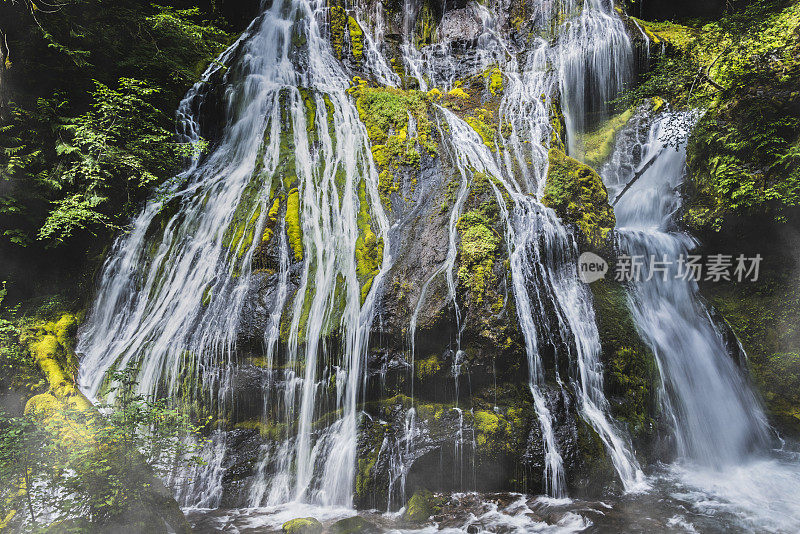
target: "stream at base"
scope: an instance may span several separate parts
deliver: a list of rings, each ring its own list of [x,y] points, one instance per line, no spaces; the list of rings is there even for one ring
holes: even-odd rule
[[[800,502],[797,497],[800,486],[800,453],[775,450],[770,456],[721,471],[699,469],[695,466],[678,464],[656,466],[647,479],[652,488],[648,492],[610,494],[599,500],[561,499],[514,493],[458,493],[440,496],[445,503],[429,523],[414,525],[403,522],[402,512],[357,511],[347,508],[320,507],[296,503],[274,507],[212,510],[192,509],[186,513],[198,533],[227,532],[235,533],[280,532],[283,523],[297,517],[314,517],[328,527],[339,520],[358,515],[374,525],[380,533],[489,533],[532,532],[536,533],[611,532],[642,533],[651,532],[698,533],[794,533],[800,523]]]

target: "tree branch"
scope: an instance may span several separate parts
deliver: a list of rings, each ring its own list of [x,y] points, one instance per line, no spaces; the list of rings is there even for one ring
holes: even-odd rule
[[[663,147],[647,161],[626,185],[623,189],[617,196],[613,202],[611,206],[615,206],[621,198],[632,186],[653,164],[658,157],[662,154],[666,147]]]

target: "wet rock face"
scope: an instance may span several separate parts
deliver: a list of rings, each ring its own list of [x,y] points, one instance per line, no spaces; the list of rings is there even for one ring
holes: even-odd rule
[[[380,284],[366,361],[366,377],[359,419],[354,500],[357,508],[400,509],[416,491],[503,491],[544,492],[544,446],[528,383],[528,360],[518,321],[503,220],[491,177],[468,170],[468,188],[457,213],[452,214],[462,182],[446,140],[441,138],[435,104],[446,107],[474,128],[493,152],[506,141],[499,120],[504,78],[490,69],[461,79],[454,95],[379,87],[357,78],[350,92],[369,134],[380,182],[378,189],[391,229],[383,244],[392,256],[392,265]],[[224,501],[234,507],[248,504],[244,491],[255,478],[261,445],[275,452],[287,429],[268,423],[275,414],[261,413],[266,377],[272,377],[272,390],[283,392],[286,340],[282,332],[273,369],[264,369],[264,335],[278,295],[276,239],[259,249],[259,265],[252,275],[240,323],[231,425],[239,425],[229,439]],[[580,416],[573,394],[558,386],[555,376],[570,377],[572,363],[557,342],[545,342],[540,349],[546,381],[541,390],[553,415],[555,437],[564,462],[570,494],[598,495],[614,486],[614,471],[600,438]],[[587,234],[587,240],[605,241],[615,223],[602,182],[590,167],[566,160],[562,150],[559,154],[563,172],[560,191],[564,217]],[[437,36],[451,45],[447,53],[461,72],[474,71],[473,42],[483,31],[476,7],[457,4],[442,15]],[[649,438],[649,389],[632,400],[626,397],[628,376],[642,369],[622,362],[616,371],[614,410],[631,418],[625,421],[643,441]],[[329,412],[314,422],[315,440],[334,419],[335,388],[320,388],[320,400]],[[291,266],[288,291],[290,308],[304,260],[298,258]],[[324,343],[330,362],[337,359],[338,331],[328,333]],[[615,345],[603,353],[606,365],[618,364],[628,354]],[[449,251],[456,257],[451,269],[456,298],[453,303],[445,271]],[[554,310],[546,310],[542,333],[558,328]],[[388,33],[399,23],[398,12],[387,6]],[[455,249],[450,251],[451,229]],[[417,326],[412,338],[412,318]],[[509,13],[519,7],[513,1]]]
[[[480,18],[478,9],[471,4],[464,8],[450,10],[445,13],[442,19],[440,27],[440,37],[442,41],[472,41],[478,38],[484,31],[483,24]]]

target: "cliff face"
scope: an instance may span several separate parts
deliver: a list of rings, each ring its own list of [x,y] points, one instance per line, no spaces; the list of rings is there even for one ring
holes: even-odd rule
[[[472,7],[449,6],[442,16],[440,5],[425,2],[420,5],[414,38],[420,47],[437,45],[435,28],[455,62],[452,91],[420,91],[419,82],[401,70],[399,6],[387,5],[385,25],[390,61],[401,80],[400,88],[382,86],[365,70],[363,32],[356,21],[331,8],[331,41],[342,62],[355,74],[349,90],[366,129],[379,176],[378,191],[392,228],[391,240],[376,239],[377,228],[367,215],[359,220],[360,240],[356,246],[362,300],[370,288],[385,246],[394,260],[382,283],[370,340],[359,430],[355,501],[358,507],[398,506],[416,490],[455,491],[464,489],[534,491],[543,486],[545,443],[531,398],[525,342],[517,316],[509,254],[514,245],[508,242],[495,177],[471,169],[464,179],[442,124],[440,107],[460,118],[475,131],[493,156],[506,153],[512,130],[500,107],[508,82],[498,67],[459,79],[459,67],[477,63],[477,41],[470,35]],[[278,266],[280,234],[266,231],[258,249],[259,261],[244,308],[234,378],[234,409],[226,424],[231,433],[223,507],[244,503],[258,464],[259,444],[283,434],[259,408],[262,383],[280,382],[292,316],[284,314],[276,357],[271,366],[261,357],[263,337],[281,282]],[[656,401],[658,378],[654,360],[632,324],[623,287],[611,281],[592,287],[602,341],[601,360],[607,371],[606,388],[613,414],[632,438],[643,461],[660,452],[665,430]],[[576,371],[569,348],[553,341],[540,347],[545,370],[544,395],[551,412],[571,494],[596,495],[618,484],[613,466],[598,434],[580,414],[579,400],[558,382]],[[613,253],[614,216],[604,184],[595,170],[565,155],[566,130],[557,104],[550,111],[552,145],[544,198],[576,236],[581,249]],[[501,11],[500,29],[524,39],[529,4],[513,2]],[[269,228],[294,227],[290,194],[277,197],[275,215]],[[290,253],[289,302],[297,296],[304,257]],[[453,300],[445,269],[452,233],[455,247],[452,268]],[[554,309],[546,309],[543,330],[559,323]],[[321,428],[335,419],[328,413],[313,423]],[[305,99],[306,115],[315,116],[315,111]],[[284,181],[294,171],[288,161]],[[406,469],[401,489],[398,469]],[[335,332],[324,343],[338,343]]]

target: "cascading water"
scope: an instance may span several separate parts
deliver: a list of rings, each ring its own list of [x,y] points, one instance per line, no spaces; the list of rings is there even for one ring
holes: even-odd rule
[[[642,261],[642,280],[633,281],[630,302],[635,322],[657,357],[676,434],[680,456],[707,466],[723,466],[738,462],[766,443],[766,422],[758,402],[727,349],[722,335],[699,300],[692,276],[683,276],[677,270],[680,258],[687,259],[695,241],[672,227],[672,216],[678,208],[678,198],[674,193],[683,175],[686,130],[679,133],[684,139],[678,148],[665,147],[668,125],[683,126],[691,120],[684,114],[667,114],[654,122],[641,152],[641,160],[644,164],[656,155],[656,160],[621,197],[616,207],[620,246],[623,252]],[[606,172],[612,197],[620,192],[632,175],[622,171],[617,174]],[[663,272],[661,264],[665,259],[675,267]],[[630,164],[616,169],[639,168]],[[634,154],[628,146],[623,153]]]
[[[740,529],[747,531],[788,532],[795,530],[800,518],[800,510],[792,496],[800,489],[800,473],[795,453],[770,450],[770,430],[758,400],[713,318],[699,297],[690,255],[697,241],[679,230],[673,219],[681,204],[677,191],[685,174],[686,144],[690,128],[696,120],[695,112],[665,112],[653,117],[641,110],[629,124],[602,171],[612,199],[618,196],[616,211],[620,252],[641,266],[627,271],[630,280],[628,301],[635,323],[655,355],[662,380],[664,409],[672,420],[679,456],[668,477],[693,504],[702,513],[731,513]]]
[[[559,71],[559,82],[570,154],[580,160],[583,155],[579,138],[586,128],[586,117],[602,118],[609,104],[632,77],[633,65],[633,48],[629,37],[611,1],[605,0],[586,0],[579,2],[571,0],[565,8],[565,12],[578,14],[566,21],[558,37]]]
[[[393,227],[385,213],[369,137],[349,94],[350,76],[328,41],[327,4],[319,0],[275,0],[203,78],[220,87],[224,127],[206,155],[198,156],[184,173],[134,220],[131,232],[119,239],[103,271],[98,297],[80,337],[81,387],[93,398],[107,397],[111,370],[135,367],[141,394],[171,397],[220,421],[203,451],[208,463],[182,475],[181,500],[186,506],[219,507],[229,439],[224,429],[232,411],[238,343],[246,297],[256,282],[271,286],[263,328],[264,364],[260,429],[265,433],[243,501],[253,508],[291,503],[349,507],[353,505],[360,421],[373,417],[361,413],[370,334],[384,277],[393,265]],[[401,27],[401,57],[420,89],[451,89],[467,68],[474,75],[498,67],[506,85],[497,111],[500,128],[493,147],[453,111],[437,105],[429,107],[441,140],[439,156],[455,171],[455,193],[446,213],[447,254],[422,284],[405,333],[410,345],[411,403],[402,405],[401,424],[381,436],[375,463],[387,463],[388,509],[406,503],[406,482],[427,429],[414,393],[417,323],[434,280],[444,278],[455,319],[455,334],[451,342],[455,380],[454,464],[460,489],[470,489],[476,477],[465,475],[471,413],[458,387],[463,360],[461,296],[457,294],[458,224],[477,172],[485,174],[500,210],[516,313],[525,346],[529,388],[541,442],[544,491],[552,497],[567,497],[567,453],[558,433],[562,406],[574,401],[572,411],[595,431],[627,492],[648,488],[624,429],[614,421],[604,390],[600,340],[589,289],[576,276],[578,249],[572,233],[541,201],[547,176],[553,106],[559,102],[565,115],[567,152],[581,159],[580,138],[631,78],[633,49],[622,20],[608,0],[568,1],[536,4],[534,30],[524,46],[498,32],[500,6],[467,5],[476,28],[470,58],[456,57],[464,51],[444,40],[417,50],[414,24],[422,6],[407,0]],[[631,285],[630,306],[640,332],[658,357],[667,409],[674,422],[679,452],[686,465],[715,469],[753,461],[768,443],[765,418],[743,375],[726,353],[722,336],[698,298],[695,284],[655,278]],[[634,256],[684,255],[694,242],[670,227],[685,154],[664,148],[659,134],[674,113],[656,121],[636,150],[619,145],[603,172],[614,199],[642,161],[655,162],[622,197],[616,210],[622,250]],[[382,3],[354,4],[353,22],[364,30],[362,70],[382,86],[397,87],[404,81],[388,66]],[[204,82],[191,90],[178,111],[185,140],[200,142],[199,111],[211,97]],[[364,255],[365,222],[376,243],[378,274],[366,281],[355,259]],[[494,507],[481,516],[488,523],[523,531],[531,524]],[[537,506],[522,497],[503,511],[522,515]],[[585,529],[591,521],[565,515],[564,530]],[[793,488],[795,472],[763,469],[791,480],[780,488]],[[406,135],[416,136],[418,124],[409,112]],[[789,525],[794,518],[793,506],[780,504]],[[783,500],[768,492],[755,502]],[[551,370],[544,360],[549,353],[558,360]]]
[[[367,215],[379,240],[386,238],[389,226],[377,193],[377,177],[366,132],[346,91],[350,80],[337,62],[319,24],[325,4],[278,0],[247,30],[242,49],[225,75],[226,127],[217,146],[183,175],[184,184],[164,204],[151,202],[134,223],[132,233],[121,238],[104,271],[99,294],[78,349],[83,354],[81,384],[92,397],[102,395],[101,383],[109,370],[138,365],[138,389],[145,394],[186,395],[181,386],[190,368],[224,418],[227,389],[242,302],[248,288],[254,253],[260,242],[272,237],[277,211],[285,212],[293,228],[278,227],[280,256],[275,308],[266,332],[268,359],[274,359],[283,302],[292,297],[282,398],[275,401],[283,408],[284,448],[276,454],[277,472],[266,495],[269,502],[296,500],[349,505],[352,495],[356,439],[356,410],[376,292],[391,257],[385,247],[380,270],[362,304],[362,283],[357,273],[355,251],[360,233],[358,218]],[[320,435],[311,428],[320,415],[319,393],[335,368],[336,391],[333,422]],[[330,349],[319,340],[333,327],[341,330],[342,346]],[[293,292],[286,287],[290,263],[305,258]],[[187,97],[187,109],[200,93],[197,89]],[[216,506],[214,497],[200,501],[202,506]],[[212,487],[203,492],[219,497]],[[176,214],[163,216],[173,206]],[[232,50],[223,59],[233,58]]]

